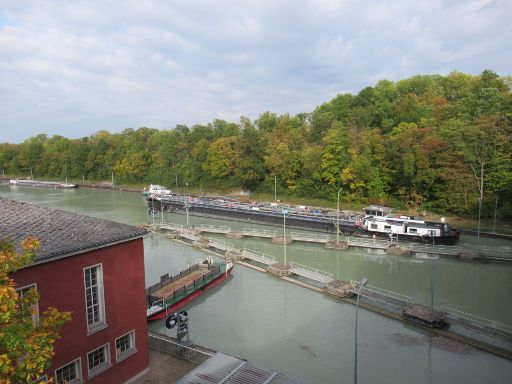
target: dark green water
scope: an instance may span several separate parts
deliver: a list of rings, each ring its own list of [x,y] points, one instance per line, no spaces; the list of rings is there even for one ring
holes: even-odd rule
[[[352,383],[353,372],[355,307],[337,300],[237,265],[231,280],[201,297],[186,308],[190,313],[191,338],[195,343],[249,360],[253,364],[315,383]],[[426,332],[365,310],[359,309],[359,383],[509,383],[512,376],[512,362],[455,342],[432,336]],[[296,243],[287,247],[287,259],[332,273],[341,280],[368,278],[371,285],[410,296],[414,302],[429,304],[431,295],[432,260],[390,256],[380,252],[363,250],[338,251],[326,250],[322,246]],[[435,274],[434,301],[436,306],[447,306],[507,325],[512,325],[512,265],[462,263],[445,258],[435,260],[434,268]],[[86,189],[60,190],[17,188],[0,185],[0,196],[31,202],[131,224],[138,224],[150,221],[143,197],[137,194]],[[145,238],[146,286],[156,282],[161,274],[173,273],[204,256],[202,252],[156,236]],[[229,239],[236,247],[254,249],[283,259],[283,245],[272,245],[269,240],[246,239],[238,241]],[[234,228],[266,228],[256,225],[190,217],[190,224],[228,225]],[[182,215],[164,215],[166,221],[185,223],[187,218]],[[162,322],[150,324],[150,329],[170,334]],[[499,246],[510,245],[503,241],[481,239],[486,243]],[[461,246],[474,244],[474,238],[462,238]],[[224,236],[209,235],[224,240]]]

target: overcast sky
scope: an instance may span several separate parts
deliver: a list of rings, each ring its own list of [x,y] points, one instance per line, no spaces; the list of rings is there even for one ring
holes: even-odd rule
[[[307,1],[253,0],[178,1],[102,0],[44,1],[0,0],[0,142],[18,143],[39,133],[77,138],[91,135],[102,129],[112,132],[143,126],[164,129],[174,128],[178,124],[205,124],[217,118],[238,122],[242,115],[254,120],[261,112],[289,113],[310,112],[339,93],[349,92],[354,94],[382,79],[397,80],[419,74],[447,74],[455,70],[476,75],[489,68],[503,76],[512,74],[512,0],[471,0],[451,1],[429,0],[311,0]]]

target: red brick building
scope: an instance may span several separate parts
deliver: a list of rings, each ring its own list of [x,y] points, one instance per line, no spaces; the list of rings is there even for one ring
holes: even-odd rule
[[[41,314],[50,306],[72,313],[72,320],[64,326],[61,332],[62,338],[57,341],[52,365],[46,373],[46,378],[54,377],[56,383],[119,383],[130,382],[145,373],[149,368],[147,337],[143,237],[147,231],[136,227],[68,212],[0,198],[0,239],[10,239],[18,243],[28,236],[36,236],[41,241],[41,249],[33,264],[16,272],[14,278],[20,293],[34,285],[40,293],[38,309]]]

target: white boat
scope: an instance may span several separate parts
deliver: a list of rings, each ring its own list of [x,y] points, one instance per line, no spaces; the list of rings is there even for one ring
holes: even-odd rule
[[[362,220],[358,222],[358,226],[367,234],[381,237],[394,238],[411,241],[429,242],[435,244],[454,244],[459,239],[459,232],[454,228],[448,225],[443,217],[439,222],[431,221],[427,221],[421,218],[417,218],[410,216],[398,215],[392,216],[390,208],[377,206],[370,206],[365,209],[366,216]]]
[[[156,196],[167,195],[171,195],[172,191],[163,187],[164,186],[150,184],[149,188],[145,188],[142,195],[147,196],[153,195]]]

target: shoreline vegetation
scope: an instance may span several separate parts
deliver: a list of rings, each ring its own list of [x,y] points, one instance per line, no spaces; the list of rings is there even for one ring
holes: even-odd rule
[[[274,200],[274,192],[289,204],[334,207],[339,197],[342,209],[358,211],[369,204],[385,205],[399,212],[438,218],[440,213],[459,227],[471,226],[478,217],[486,228],[491,228],[495,214],[500,223],[512,222],[512,76],[500,76],[491,70],[485,70],[478,76],[455,72],[446,75],[419,75],[397,81],[382,80],[356,94],[343,93],[318,106],[312,111],[294,115],[263,112],[253,121],[243,115],[238,123],[219,119],[206,124],[178,125],[171,129],[127,128],[117,134],[103,130],[86,137],[71,139],[58,135],[50,137],[44,133],[28,138],[20,144],[0,143],[0,175],[66,180],[83,184],[88,180],[106,180],[126,190],[153,183],[163,185],[178,192],[207,191],[223,194],[238,190],[250,191],[252,200]]]
[[[148,185],[130,184],[113,184],[109,181],[67,180],[70,182],[78,184],[80,188],[87,188],[136,193],[142,194],[143,190]],[[182,193],[185,195],[193,195],[198,196],[202,194],[210,196],[227,196],[247,201],[255,201],[274,202],[274,195],[269,193],[251,193],[242,195],[237,191],[223,191],[219,190],[205,191],[190,189],[189,193]],[[443,216],[453,226],[466,233],[476,235],[478,224],[477,219],[460,217],[453,215],[443,215],[426,212],[425,217],[429,219],[438,220]],[[512,223],[508,221],[496,220],[495,231],[493,231],[494,225],[494,218],[481,219],[480,228],[481,234],[492,235],[496,234],[499,235],[512,236]],[[319,199],[312,199],[290,196],[278,196],[280,202],[289,205],[304,205],[312,207],[336,209],[337,205],[336,201],[323,200]],[[359,205],[340,201],[340,210],[355,212],[362,212],[365,204]],[[55,178],[38,178],[38,180],[45,181],[63,181]],[[3,175],[0,179],[5,183],[14,178]],[[411,212],[401,210],[397,211],[406,214]]]

